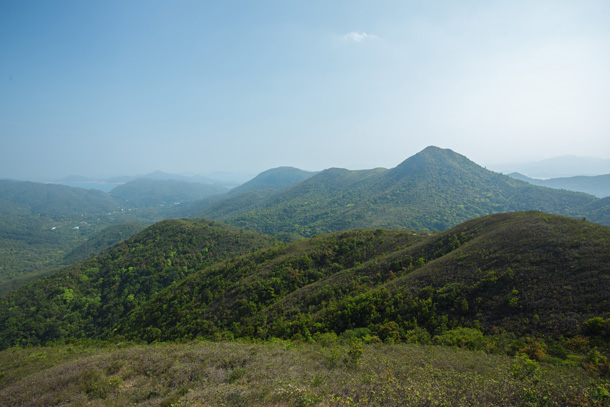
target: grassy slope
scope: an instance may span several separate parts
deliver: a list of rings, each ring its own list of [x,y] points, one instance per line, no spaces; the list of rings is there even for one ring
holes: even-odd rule
[[[3,371],[0,381],[0,404],[7,406],[25,405],[36,407],[75,405],[114,406],[218,406],[222,405],[245,406],[351,406],[356,405],[379,406],[490,406],[558,405],[601,406],[607,399],[608,384],[578,367],[529,364],[508,357],[439,347],[408,345],[331,346],[325,347],[277,342],[273,344],[204,343],[96,348],[73,345],[39,348],[9,350],[0,352],[0,365]]]

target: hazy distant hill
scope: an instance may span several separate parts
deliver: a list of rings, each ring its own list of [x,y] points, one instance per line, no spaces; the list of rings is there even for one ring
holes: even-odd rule
[[[422,230],[444,230],[466,220],[487,214],[510,211],[537,210],[577,217],[590,216],[585,210],[586,206],[596,201],[595,197],[579,193],[537,187],[485,169],[451,150],[429,147],[390,170],[380,169],[353,171],[331,168],[297,184],[275,192],[267,192],[254,195],[242,194],[207,206],[197,212],[195,216],[212,218],[238,226],[273,235],[284,233],[311,236],[315,234],[357,228],[377,227]],[[591,220],[604,219],[602,207],[599,215],[591,216]]]
[[[305,171],[292,167],[280,167],[264,171],[251,180],[233,189],[229,193],[230,195],[234,195],[248,191],[270,189],[279,190],[295,184],[304,180],[310,178],[317,173]]]
[[[62,185],[15,181],[0,181],[0,214],[15,215],[48,215],[56,217],[71,217],[75,215],[96,216],[119,210],[119,205],[105,193],[101,191],[68,187]]]
[[[110,196],[119,201],[132,208],[138,208],[194,201],[203,199],[210,196],[219,194],[226,193],[229,189],[221,186],[180,181],[172,180],[160,180],[141,178],[118,186],[110,192]]]
[[[494,170],[504,173],[509,173],[518,172],[524,174],[529,177],[545,179],[552,178],[561,178],[579,176],[593,176],[606,174],[610,174],[610,159],[605,159],[589,157],[582,157],[568,155],[564,156],[556,157],[534,162],[501,164],[493,166]]]
[[[561,189],[587,193],[595,196],[601,198],[610,196],[610,174],[594,176],[578,176],[561,178],[541,179],[537,179],[528,177],[519,173],[512,173],[508,176],[536,185],[557,189]]]
[[[187,182],[209,184],[217,185],[223,183],[218,180],[207,177],[192,175],[194,176],[167,173],[162,171],[155,171],[143,175],[125,176],[111,177],[103,180],[107,182],[118,182],[123,183],[143,178],[156,180],[167,181],[171,180]]]

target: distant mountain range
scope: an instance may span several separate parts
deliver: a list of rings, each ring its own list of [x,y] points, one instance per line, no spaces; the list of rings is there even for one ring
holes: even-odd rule
[[[535,186],[485,169],[460,154],[436,147],[429,147],[392,169],[351,170],[332,168],[317,173],[304,171],[291,167],[282,167],[265,171],[244,184],[231,190],[222,186],[164,179],[171,175],[153,172],[150,178],[128,181],[108,193],[59,185],[0,180],[0,295],[4,282],[11,280],[10,288],[21,283],[14,279],[27,275],[33,278],[38,274],[66,264],[84,253],[93,254],[90,250],[129,236],[138,228],[128,228],[127,233],[112,231],[104,232],[104,228],[126,222],[148,224],[169,218],[208,218],[274,236],[289,241],[318,234],[358,228],[401,228],[422,231],[445,230],[469,219],[499,212],[537,210],[579,218],[610,225],[610,198],[599,199],[590,195]],[[97,237],[100,241],[85,248],[86,241]],[[80,255],[66,256],[74,251]]]
[[[519,173],[510,173],[509,176],[532,184],[551,188],[582,192],[602,198],[610,196],[610,174],[594,176],[579,176],[559,178],[543,179],[539,179],[531,178]]]
[[[146,179],[160,181],[176,181],[218,186],[228,189],[237,185],[234,181],[221,180],[214,178],[194,175],[192,176],[166,173],[161,171],[154,171],[154,172],[142,175],[128,176],[122,176],[98,179],[83,176],[75,175],[68,176],[56,181],[55,183],[84,188],[88,188],[100,189],[108,192],[116,186],[124,183],[141,179]]]
[[[278,190],[264,189],[252,190],[236,195],[231,194],[195,204],[191,209],[190,216],[209,218],[272,235],[298,236],[307,237],[317,234],[349,229],[373,227],[425,230],[444,230],[472,218],[493,213],[526,210],[538,210],[575,217],[587,217],[594,221],[607,222],[608,205],[597,206],[595,213],[589,213],[589,205],[599,205],[595,197],[580,193],[539,187],[487,170],[454,151],[433,147],[429,147],[392,169],[378,169],[354,171],[335,168],[325,170],[292,185]]]
[[[506,174],[517,172],[533,178],[547,179],[548,178],[559,178],[579,176],[595,176],[599,175],[610,174],[610,159],[605,159],[589,157],[582,157],[567,155],[565,156],[555,157],[539,161],[529,162],[518,162],[494,165],[489,168]]]
[[[134,208],[140,208],[201,200],[210,196],[226,193],[229,189],[223,186],[189,182],[177,180],[162,180],[147,178],[141,178],[119,185],[110,192],[110,196],[127,206]]]

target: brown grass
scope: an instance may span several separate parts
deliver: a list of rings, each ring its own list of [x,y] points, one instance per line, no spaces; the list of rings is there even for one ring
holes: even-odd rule
[[[328,348],[279,341],[271,344],[229,343],[199,343],[100,348],[96,347],[60,346],[32,349],[14,349],[0,352],[0,406],[266,406],[490,406],[555,405],[604,405],[608,384],[580,368],[532,363],[519,359],[436,346],[396,345],[365,345],[361,354],[356,347],[338,346]]]

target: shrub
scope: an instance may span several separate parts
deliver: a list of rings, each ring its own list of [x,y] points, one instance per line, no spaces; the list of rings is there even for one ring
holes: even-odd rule
[[[518,353],[527,355],[531,359],[537,361],[546,356],[545,347],[546,347],[544,343],[538,341],[534,341],[525,347],[519,350]]]
[[[346,366],[351,367],[355,367],[359,364],[364,351],[363,346],[360,342],[355,342],[350,345],[347,354],[344,360]]]
[[[608,329],[610,322],[605,320],[600,317],[595,317],[588,320],[583,323],[583,332],[590,336],[601,336],[605,334]]]
[[[434,342],[441,345],[449,346],[453,346],[470,349],[470,350],[481,349],[485,346],[486,341],[481,331],[474,328],[464,328],[460,327],[452,330],[447,331],[441,335],[435,336],[434,338]]]

